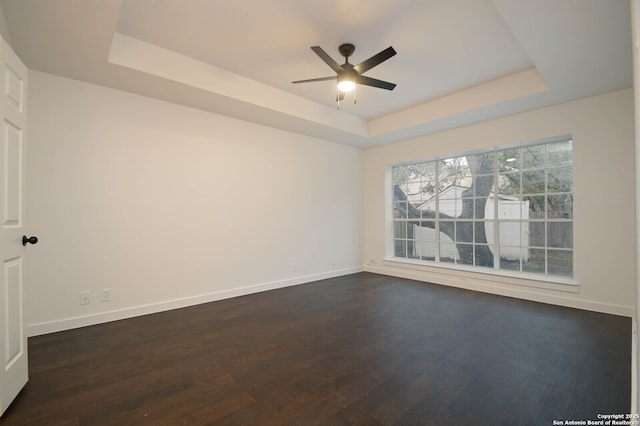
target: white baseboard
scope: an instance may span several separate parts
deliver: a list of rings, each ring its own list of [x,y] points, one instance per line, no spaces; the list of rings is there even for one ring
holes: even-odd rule
[[[361,267],[353,267],[321,273],[253,285],[171,300],[82,316],[72,317],[46,322],[27,324],[27,332],[29,337],[87,326],[175,309],[251,294],[274,289],[282,288],[364,271],[450,286],[505,296],[575,308],[631,317],[634,317],[634,308],[630,306],[611,305],[599,302],[576,299],[565,293],[554,295],[542,294],[515,287],[511,289],[492,286],[484,282],[476,282],[469,280],[462,282],[451,281],[428,275],[415,271],[382,266],[368,265]]]
[[[303,284],[325,279],[356,273],[363,271],[363,267],[353,267],[343,269],[270,282],[263,283],[226,290],[144,305],[136,306],[83,316],[72,317],[58,320],[31,324],[27,324],[27,332],[29,337],[93,325],[176,309],[236,297],[281,288]]]
[[[543,292],[521,285],[494,285],[491,280],[475,280],[469,277],[462,279],[455,279],[456,275],[428,273],[410,268],[391,267],[386,265],[369,265],[364,266],[364,271],[386,275],[460,288],[487,293],[544,303],[592,311],[629,317],[633,317],[636,309],[631,306],[609,304],[591,300],[578,299],[575,295],[579,292],[570,290],[553,292],[547,291]]]

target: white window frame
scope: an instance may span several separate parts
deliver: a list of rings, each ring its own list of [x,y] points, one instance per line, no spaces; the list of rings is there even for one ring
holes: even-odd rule
[[[571,224],[571,235],[573,231],[574,216],[572,211],[570,218],[549,218],[545,200],[544,218],[501,220],[498,216],[500,195],[493,197],[493,218],[473,219],[463,219],[463,221],[493,223],[493,247],[494,263],[493,267],[475,266],[475,255],[473,265],[456,262],[445,262],[440,259],[440,223],[449,220],[440,218],[440,197],[435,197],[435,210],[436,214],[434,231],[435,235],[435,255],[433,260],[426,260],[409,257],[409,241],[416,243],[417,239],[401,238],[396,238],[395,231],[395,223],[401,221],[394,217],[394,207],[395,201],[393,193],[393,168],[435,162],[458,157],[491,152],[495,152],[493,169],[494,179],[494,185],[497,185],[500,172],[498,165],[498,153],[506,150],[517,149],[522,153],[522,148],[545,145],[561,142],[573,142],[572,135],[563,135],[558,137],[517,144],[430,158],[422,161],[414,161],[390,165],[387,169],[385,182],[387,190],[386,215],[387,219],[386,240],[386,261],[443,268],[455,269],[520,278],[527,278],[555,283],[568,284],[577,284],[574,280],[575,273],[574,264],[575,248],[572,241],[571,248],[551,247],[548,236],[549,224],[558,223]],[[530,240],[527,247],[519,247],[531,250],[544,250],[544,272],[534,272],[524,270],[522,258],[518,270],[506,269],[501,269],[500,260],[500,223],[539,223],[544,224],[544,246],[535,246]],[[559,275],[549,272],[549,250],[565,251],[571,255],[571,275]],[[571,192],[549,192],[548,170],[563,167],[574,167],[573,159],[570,166],[551,166],[547,164],[545,155],[545,162],[542,166],[525,171],[539,170],[544,172],[545,179],[544,186],[544,193],[534,194],[548,200],[549,195],[567,195],[574,196],[573,177]],[[405,247],[405,257],[396,256],[395,247],[396,241],[404,241]],[[520,179],[520,190],[517,196],[529,195],[522,192],[522,179]],[[518,174],[522,177],[523,170],[521,158],[521,162]],[[455,218],[450,220],[456,222]]]

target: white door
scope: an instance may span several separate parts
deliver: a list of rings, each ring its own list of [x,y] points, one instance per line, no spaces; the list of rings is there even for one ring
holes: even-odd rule
[[[25,226],[25,177],[24,173],[25,147],[27,69],[17,56],[1,38],[0,41],[0,112],[1,116],[0,137],[0,212],[1,216],[0,237],[0,260],[2,264],[0,275],[0,413],[1,416],[28,380],[28,370],[27,339],[23,313],[24,257],[28,248],[24,246],[23,241]]]

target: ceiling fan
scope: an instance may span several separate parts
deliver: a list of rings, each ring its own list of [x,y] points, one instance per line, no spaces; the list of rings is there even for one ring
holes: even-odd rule
[[[350,43],[346,43],[339,46],[339,51],[341,55],[345,57],[345,63],[341,65],[334,60],[319,46],[312,46],[311,49],[328,65],[336,72],[336,76],[325,77],[294,81],[291,83],[304,83],[322,81],[336,80],[338,85],[338,90],[337,101],[342,100],[346,92],[349,92],[355,89],[355,85],[359,84],[389,90],[393,90],[396,86],[396,84],[361,75],[367,71],[394,56],[396,52],[393,47],[389,47],[357,65],[350,64],[348,58],[352,55],[355,50],[355,46]]]

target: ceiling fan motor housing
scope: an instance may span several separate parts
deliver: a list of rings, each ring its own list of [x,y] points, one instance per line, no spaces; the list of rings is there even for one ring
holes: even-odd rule
[[[346,43],[339,46],[339,53],[347,59],[348,62],[348,57],[352,55],[353,54],[355,50],[355,46],[350,43]]]

